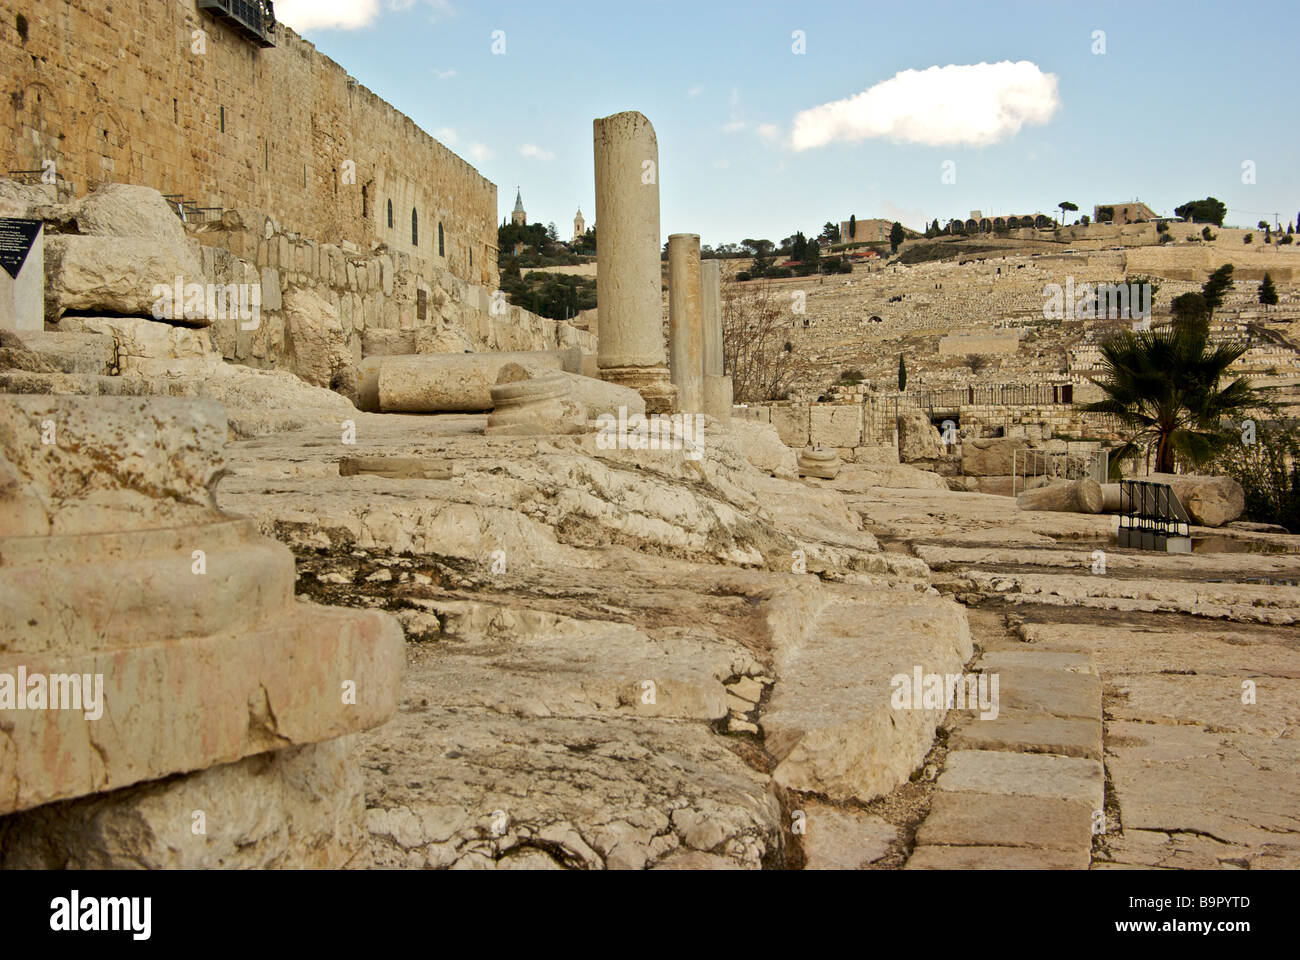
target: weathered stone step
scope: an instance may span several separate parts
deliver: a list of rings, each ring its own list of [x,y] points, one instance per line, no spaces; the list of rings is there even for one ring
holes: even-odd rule
[[[924,674],[960,674],[974,649],[964,611],[951,601],[888,590],[828,590],[832,599],[799,635],[790,635],[774,649],[777,683],[761,719],[768,751],[778,763],[772,777],[785,788],[820,794],[835,800],[871,800],[904,783],[928,753],[944,709],[894,709],[892,678],[901,674],[910,680],[918,665]]]
[[[82,651],[148,643],[170,638],[252,629],[268,619],[283,616],[293,603],[295,573],[292,553],[282,544],[260,536],[252,521],[239,519],[191,527],[104,534],[0,538],[0,652],[18,653]]]
[[[1082,869],[1089,867],[1094,826],[1104,820],[1105,778],[1102,760],[1102,690],[1093,659],[1081,653],[1008,648],[986,652],[977,663],[983,674],[998,680],[998,715],[994,719],[961,718],[949,741],[948,753],[927,818],[917,831],[915,849],[907,864],[907,869],[1025,868]]]
[[[394,712],[403,665],[403,639],[397,623],[383,613],[297,604],[276,619],[236,633],[134,642],[128,625],[113,633],[126,643],[106,649],[0,654],[0,676],[47,677],[47,707],[55,676],[91,677],[93,705],[79,696],[80,709],[7,709],[0,744],[0,814],[238,760],[260,752],[327,740],[380,724]]]
[[[1061,606],[1077,606],[1130,611],[1187,613],[1202,617],[1271,624],[1291,624],[1300,620],[1300,593],[1296,587],[1221,583],[1186,583],[1171,581],[1109,578],[1102,576],[1057,576],[1037,574],[971,572],[967,575],[977,588],[991,594],[998,594],[1011,603],[1040,603]]]

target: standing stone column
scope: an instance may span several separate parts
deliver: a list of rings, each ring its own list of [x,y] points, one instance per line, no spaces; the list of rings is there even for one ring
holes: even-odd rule
[[[700,236],[693,234],[674,234],[669,237],[669,352],[671,376],[678,393],[678,410],[684,413],[704,412],[703,398],[704,348],[701,311]]]
[[[646,401],[647,413],[671,413],[676,395],[667,370],[663,336],[660,246],[659,161],[656,137],[651,123],[640,112],[628,111],[593,121],[597,228],[599,235],[597,254],[598,312],[598,364],[602,379],[638,390]]]
[[[724,365],[721,304],[721,260],[712,259],[701,262],[701,312],[703,336],[704,390],[704,412],[725,424],[730,420],[733,401],[733,385],[730,377],[724,376]]]

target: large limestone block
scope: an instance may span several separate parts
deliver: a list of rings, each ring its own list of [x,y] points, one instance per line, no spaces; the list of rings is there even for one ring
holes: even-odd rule
[[[69,215],[77,233],[90,236],[148,238],[159,244],[175,248],[183,247],[188,243],[184,227],[177,215],[158,191],[145,186],[111,183],[102,186],[69,207]]]
[[[947,482],[939,474],[896,463],[851,463],[843,465],[831,485],[835,489],[848,494],[863,494],[876,487],[897,489],[936,490],[948,490]]]
[[[130,620],[110,628],[118,646],[99,650],[0,654],[0,676],[50,677],[91,676],[96,693],[92,712],[82,709],[14,710],[0,750],[0,814],[234,761],[266,751],[328,740],[383,723],[394,713],[403,667],[405,642],[399,624],[384,613],[294,604],[282,616],[246,631],[205,636],[185,636],[141,644],[132,642]],[[347,703],[348,690],[355,690],[355,703]]]
[[[866,802],[907,781],[931,747],[936,726],[946,711],[916,705],[894,708],[892,679],[899,675],[960,673],[974,650],[964,610],[950,601],[885,590],[842,592],[828,606],[805,617],[802,628],[785,632],[775,638],[776,685],[761,719],[768,751],[778,762],[772,778],[783,787],[822,795],[837,802],[853,799]]]
[[[365,785],[352,751],[355,738],[350,736],[322,743],[271,752],[159,782],[147,783],[91,797],[51,804],[0,820],[0,869],[338,869],[363,863],[369,839],[365,827]],[[195,813],[202,813],[203,833],[195,833]]]
[[[48,534],[136,530],[207,522],[218,516],[211,492],[224,467],[225,413],[217,404],[166,398],[112,397],[5,396],[0,405],[0,536],[39,536]]]
[[[46,320],[57,320],[70,311],[153,317],[160,298],[155,288],[160,286],[173,290],[178,277],[184,285],[203,281],[201,264],[189,247],[141,237],[51,236],[45,242]],[[203,317],[176,321],[196,326],[208,326],[212,320]]]
[[[416,329],[387,329],[368,326],[362,333],[362,353],[364,358],[400,355],[409,355],[417,353],[416,344]]]
[[[92,317],[79,320],[80,327],[90,332],[112,337],[115,346],[117,367],[121,373],[140,372],[149,366],[141,361],[210,357],[215,353],[208,331],[178,326],[158,321],[132,317]]]
[[[810,408],[810,443],[819,446],[841,448],[850,448],[859,446],[862,441],[862,406],[858,404],[832,405],[817,404]]]
[[[162,642],[176,635],[201,635],[254,629],[266,619],[282,617],[293,601],[293,560],[286,547],[272,540],[259,538],[249,520],[225,521],[158,530],[3,539],[5,565],[0,568],[0,651],[58,655],[112,648],[125,629],[139,642]]]
[[[117,350],[113,337],[88,331],[88,328],[75,329],[61,325],[58,331],[27,331],[12,335],[24,349],[39,358],[39,369],[72,374],[109,375],[117,373]],[[10,355],[7,359],[0,359],[0,366],[21,367]]]
[[[330,387],[341,372],[352,365],[352,355],[337,310],[308,287],[292,287],[284,295],[283,304],[292,370],[308,383],[320,387]]]
[[[936,459],[941,455],[942,449],[939,432],[931,423],[928,417],[921,411],[913,410],[898,416],[897,421],[899,460],[904,463]]]
[[[799,404],[771,406],[771,423],[776,429],[783,443],[798,450],[809,443],[809,407]]]
[[[962,442],[962,471],[964,475],[983,477],[1010,476],[1013,472],[1014,451],[1027,447],[1025,440],[1016,438],[968,438]]]
[[[565,370],[570,360],[567,351],[516,351],[472,354],[426,354],[378,358],[378,396],[380,409],[386,412],[479,412],[492,410],[491,389],[504,367],[510,364],[518,364],[534,375]]]
[[[734,443],[740,454],[759,470],[777,477],[792,479],[798,476],[797,453],[785,444],[775,428],[769,423],[747,418],[734,418],[727,424],[726,435],[720,440]]]
[[[1154,473],[1144,479],[1170,485],[1187,511],[1193,523],[1209,527],[1221,526],[1240,517],[1245,508],[1244,490],[1236,480],[1225,476],[1191,475],[1177,475]]]
[[[0,744],[0,814],[234,761],[266,751],[327,740],[383,722],[394,711],[403,663],[401,627],[386,615],[295,603],[293,560],[285,546],[257,535],[253,522],[228,518],[216,509],[211,493],[223,471],[224,415],[215,404],[174,399],[13,397],[0,404],[0,559],[0,702],[5,721]]]
[[[1052,483],[1022,492],[1017,496],[1017,506],[1023,510],[1098,514],[1103,511],[1104,501],[1101,486],[1090,478],[1081,478],[1077,480]]]

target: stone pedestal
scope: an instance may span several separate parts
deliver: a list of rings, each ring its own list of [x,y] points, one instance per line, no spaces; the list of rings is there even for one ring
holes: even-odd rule
[[[700,236],[692,234],[674,234],[669,237],[669,316],[670,370],[673,383],[677,390],[678,409],[685,413],[703,412],[704,337],[702,328],[700,268]]]
[[[824,479],[835,479],[841,467],[841,461],[838,451],[832,448],[826,448],[810,446],[802,449],[798,457],[798,469],[801,477],[814,477]]]
[[[570,383],[563,373],[553,372],[534,378],[521,366],[512,363],[503,368],[497,383],[490,389],[494,408],[484,432],[489,436],[500,435],[527,436],[580,433],[586,429],[586,415],[582,405],[573,400]]]
[[[671,413],[676,395],[667,369],[662,326],[659,187],[659,160],[656,135],[648,119],[638,112],[626,112],[593,121],[597,224],[599,229],[597,281],[600,292],[598,364],[603,379],[637,390],[644,397],[648,413]]]
[[[0,330],[19,331],[44,331],[45,299],[44,235],[42,222],[33,220],[0,218]]]

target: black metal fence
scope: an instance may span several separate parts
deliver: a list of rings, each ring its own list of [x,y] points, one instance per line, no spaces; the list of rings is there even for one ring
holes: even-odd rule
[[[1120,480],[1120,495],[1119,546],[1174,552],[1190,552],[1190,518],[1170,485],[1150,481]]]

